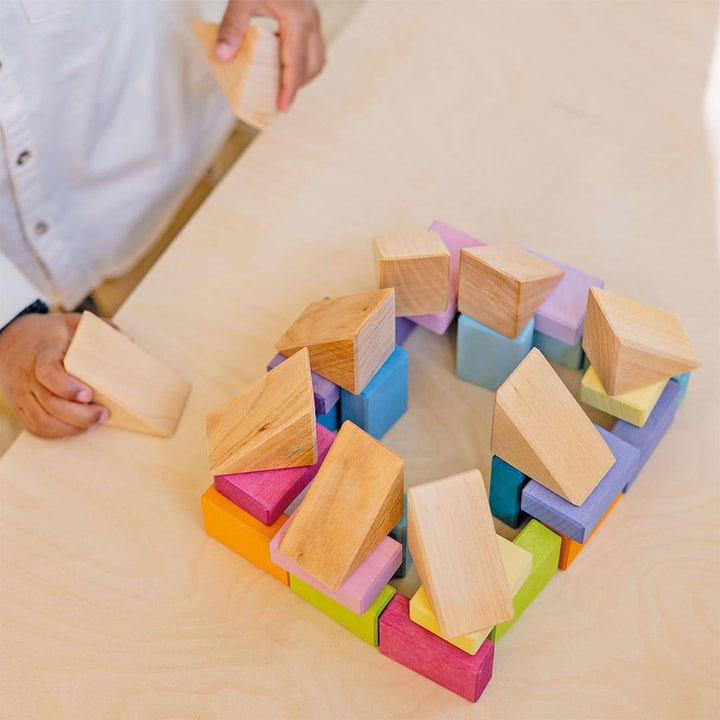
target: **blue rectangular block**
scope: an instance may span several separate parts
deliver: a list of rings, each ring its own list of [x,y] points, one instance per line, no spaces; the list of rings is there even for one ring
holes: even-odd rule
[[[316,415],[316,421],[331,431],[336,432],[339,430],[340,407],[340,403],[336,403],[328,412],[322,415]]]
[[[489,501],[492,514],[507,525],[513,528],[518,528],[527,515],[521,509],[521,498],[523,488],[530,478],[497,456],[492,456]]]
[[[534,325],[534,317],[515,339],[507,337],[461,313],[458,319],[456,372],[457,377],[493,391],[497,390],[532,348]]]
[[[546,358],[574,369],[581,369],[584,356],[582,346],[582,339],[575,345],[570,345],[562,341],[535,330],[533,336],[533,346],[539,349]]]
[[[403,348],[396,346],[394,351],[362,392],[356,395],[342,388],[340,407],[341,423],[349,420],[377,439],[381,439],[394,423],[406,412],[408,405],[408,354]]]
[[[402,518],[394,528],[390,531],[389,536],[401,544],[402,548],[402,562],[400,566],[393,576],[395,578],[404,578],[411,563],[411,557],[408,549],[407,540],[407,495],[405,492],[404,497],[404,509]]]
[[[634,478],[638,471],[640,456],[640,451],[603,428],[596,426],[617,460],[587,499],[580,507],[574,505],[533,480],[529,481],[523,489],[521,503],[522,510],[544,523],[554,530],[580,543],[584,543],[622,489]]]
[[[678,405],[682,402],[686,394],[689,381],[690,377],[690,371],[674,376],[670,379],[680,385],[681,391],[679,396]]]

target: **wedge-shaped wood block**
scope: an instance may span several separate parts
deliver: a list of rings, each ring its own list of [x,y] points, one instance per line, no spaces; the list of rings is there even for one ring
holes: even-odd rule
[[[177,426],[190,390],[190,384],[138,346],[128,337],[92,313],[85,311],[82,316],[63,361],[65,371],[92,387],[95,401],[107,407],[112,414],[106,425],[164,437],[172,436]]]
[[[264,28],[252,25],[247,29],[241,46],[235,58],[226,62],[220,62],[215,55],[218,25],[194,21],[193,29],[216,79],[236,116],[245,122],[259,129],[265,129],[276,115],[280,78],[280,53],[278,36]]]
[[[323,464],[294,516],[288,531],[278,547],[283,554],[332,590],[338,589],[388,534],[401,519],[403,512],[403,460],[351,422],[346,422],[342,426]]]
[[[276,350],[285,355],[291,355],[306,346],[309,351],[312,370],[353,393],[360,393],[392,353],[395,347],[395,305],[393,288],[369,292],[318,301],[309,305],[276,344]]]
[[[419,674],[472,702],[477,701],[492,677],[494,644],[487,639],[474,655],[468,654],[412,621],[409,616],[409,600],[397,593],[387,606],[380,618],[380,639],[379,648],[381,653]]]
[[[589,496],[608,471],[615,461],[612,453],[580,406],[538,349],[533,348],[497,392],[494,405],[491,446],[493,453],[561,497],[576,505],[581,505]]]
[[[271,540],[289,518],[282,514],[271,526],[266,526],[216,491],[211,485],[202,496],[201,501],[206,533],[263,570],[287,585],[288,581],[288,573],[271,561],[269,545]]]
[[[583,347],[608,394],[616,395],[648,386],[676,375],[699,367],[700,363],[677,318],[673,315],[656,308],[599,288],[591,288],[589,293]]]
[[[458,306],[460,312],[508,337],[516,337],[526,325],[562,277],[564,270],[526,251],[511,245],[492,245],[461,250]]]
[[[449,294],[450,268],[450,253],[437,233],[430,231],[398,233],[381,235],[374,238],[374,252],[377,269],[379,288],[395,288],[396,306],[395,311],[398,316],[438,313],[446,310]]]
[[[408,489],[408,540],[410,551],[444,637],[457,637],[512,618],[512,600],[499,551],[483,478],[477,469]]]
[[[335,384],[323,377],[311,371],[311,373],[316,413],[317,417],[327,414],[336,406],[340,398],[340,388]],[[268,371],[272,370],[287,359],[284,355],[277,353],[267,366]]]
[[[316,420],[308,354],[304,349],[266,374],[206,416],[206,425],[210,473],[220,475],[313,465],[317,461]]]

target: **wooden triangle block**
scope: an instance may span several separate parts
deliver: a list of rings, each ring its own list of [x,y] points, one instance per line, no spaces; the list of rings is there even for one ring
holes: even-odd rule
[[[574,505],[582,505],[615,462],[615,457],[590,420],[539,350],[534,347],[498,390],[495,398],[491,443],[492,453]]]
[[[480,247],[466,248],[461,251],[458,305],[460,312],[508,337],[517,337],[560,280],[564,273],[562,269],[543,259],[512,245],[489,245]]]
[[[395,347],[395,297],[393,289],[384,289],[318,301],[309,305],[276,344],[277,351],[288,357],[304,346],[309,349],[311,367],[315,372],[356,395],[361,392],[392,353]]]
[[[82,316],[63,361],[65,371],[92,387],[95,401],[107,407],[112,414],[106,426],[121,428],[158,436],[168,437],[174,434],[190,390],[190,384],[138,346],[128,337],[92,313],[85,311]]]
[[[641,388],[699,367],[700,363],[677,318],[673,315],[656,308],[599,288],[591,288],[589,292],[583,342],[583,347],[608,394],[612,396]]]
[[[478,469],[465,472],[408,489],[408,541],[410,551],[442,633],[445,637],[454,638],[511,619],[513,615],[512,599],[499,550],[483,478]]]
[[[217,61],[215,53],[218,25],[209,23],[193,22],[193,30],[205,53],[208,62],[233,111],[238,118],[259,129],[265,129],[276,115],[279,90],[280,70],[279,38],[275,34],[259,26],[252,25],[248,27],[240,48],[235,58],[227,62]]]
[[[330,589],[337,590],[342,584],[399,522],[403,514],[403,460],[355,425],[348,421],[343,424],[321,468],[310,486],[306,496],[295,512],[288,530],[279,547],[280,552]]]
[[[317,459],[316,426],[313,391],[307,350],[302,350],[263,376],[208,415],[206,421],[210,472],[214,475],[268,470],[313,465]]]

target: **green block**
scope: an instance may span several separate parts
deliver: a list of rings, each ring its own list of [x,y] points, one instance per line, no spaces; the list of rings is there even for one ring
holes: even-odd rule
[[[397,591],[390,585],[386,585],[364,614],[360,615],[355,613],[298,578],[290,574],[289,579],[290,589],[309,603],[369,644],[377,647],[379,643],[378,625],[380,616]]]
[[[496,642],[501,638],[551,579],[558,569],[561,540],[560,536],[533,518],[515,538],[514,543],[533,554],[533,564],[531,573],[519,591],[513,599],[515,614],[513,619],[495,626],[491,632],[490,637],[491,641]]]

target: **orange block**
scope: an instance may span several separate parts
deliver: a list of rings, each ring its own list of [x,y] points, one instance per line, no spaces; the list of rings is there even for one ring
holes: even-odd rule
[[[205,529],[206,533],[285,584],[289,586],[289,573],[271,561],[269,543],[287,520],[289,516],[282,514],[271,526],[266,526],[216,491],[212,484],[202,496],[201,500]]]
[[[622,496],[622,491],[615,499],[597,524],[584,543],[580,543],[566,536],[559,533],[561,538],[561,546],[558,566],[560,570],[566,570],[572,563],[579,553],[592,537],[618,502]]]

